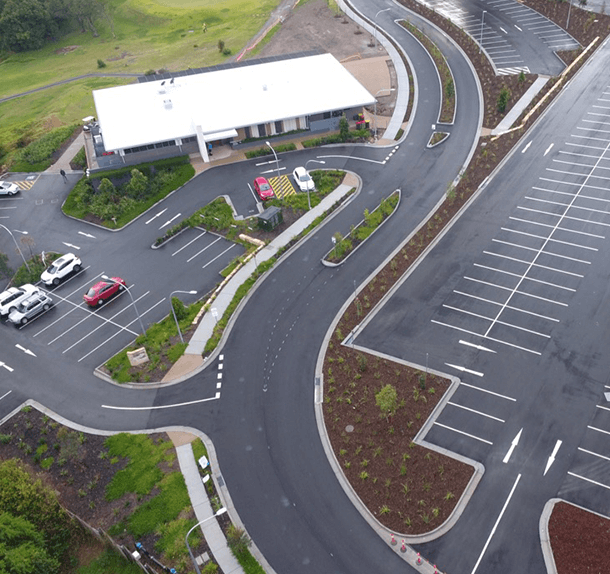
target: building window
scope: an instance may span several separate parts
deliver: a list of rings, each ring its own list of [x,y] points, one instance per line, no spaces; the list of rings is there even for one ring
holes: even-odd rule
[[[250,139],[251,137],[251,131],[250,126],[246,126],[244,129],[246,139]]]
[[[324,112],[323,117],[323,119],[330,119],[331,117],[331,112]]]
[[[259,137],[264,137],[267,135],[266,130],[266,125],[264,124],[259,124],[258,127]]]
[[[280,119],[280,121],[275,121],[275,130],[277,134],[279,134],[283,133],[283,123]]]

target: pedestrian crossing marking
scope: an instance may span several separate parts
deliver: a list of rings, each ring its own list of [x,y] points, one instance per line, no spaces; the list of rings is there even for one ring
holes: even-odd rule
[[[268,180],[273,189],[275,196],[280,199],[289,195],[295,194],[296,192],[288,176],[284,175],[279,176],[271,177]]]

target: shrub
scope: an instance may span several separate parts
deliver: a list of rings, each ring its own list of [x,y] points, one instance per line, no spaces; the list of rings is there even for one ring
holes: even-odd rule
[[[395,413],[397,406],[397,392],[394,386],[388,384],[381,388],[379,392],[375,394],[375,400],[377,405],[381,411],[381,415],[387,418]]]
[[[86,154],[84,146],[77,152],[77,153],[71,161],[72,164],[83,169],[87,166],[86,160]]]
[[[103,60],[99,59],[97,59],[97,65],[98,69],[105,68],[107,65]]]
[[[506,109],[511,93],[509,89],[504,86],[501,90],[498,97],[497,102],[497,109],[499,113],[504,113]]]
[[[244,530],[231,524],[228,529],[227,534],[227,543],[233,554],[236,556],[247,550],[251,544],[251,542],[248,536]]]
[[[14,164],[11,167],[12,171],[43,171],[50,166],[52,156],[61,146],[66,140],[72,136],[77,126],[73,125],[69,125],[54,129],[38,139],[30,143],[26,146],[16,155]]]
[[[217,44],[219,52],[221,52],[222,53],[225,47],[225,43],[223,40],[219,39]]]

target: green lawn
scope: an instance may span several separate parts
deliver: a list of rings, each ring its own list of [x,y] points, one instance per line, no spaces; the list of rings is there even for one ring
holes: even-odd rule
[[[176,71],[194,67],[204,67],[226,61],[229,56],[219,53],[217,41],[222,40],[233,55],[239,53],[264,24],[280,0],[111,0],[110,7],[114,28],[114,37],[107,21],[103,19],[96,21],[99,37],[76,31],[37,51],[1,56],[0,61],[0,75],[3,80],[0,89],[0,98],[19,93],[65,79],[89,73],[143,73],[151,69]],[[0,142],[7,148],[12,149],[18,137],[25,130],[38,136],[51,125],[69,124],[95,112],[90,90],[131,82],[133,79],[105,78],[92,78],[64,85],[32,95],[0,104]],[[97,59],[102,59],[107,65],[102,71],[97,68]],[[204,33],[202,28],[204,21],[208,30]]]

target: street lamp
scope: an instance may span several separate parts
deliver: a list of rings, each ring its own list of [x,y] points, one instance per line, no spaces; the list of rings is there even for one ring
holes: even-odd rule
[[[377,50],[377,22],[375,22],[374,25],[374,29],[375,47],[375,53]],[[391,8],[387,8],[385,9],[379,10],[376,14],[374,19],[376,20],[380,13],[391,10]]]
[[[568,29],[569,25],[570,15],[572,2],[573,1],[569,0],[569,6],[567,20],[566,26],[566,30]]]
[[[194,557],[192,551],[188,542],[188,538],[191,532],[197,527],[211,519],[223,514],[228,510],[224,507],[217,511],[214,515],[203,520],[198,523],[190,529],[187,533],[185,537],[185,542],[189,552],[192,561],[195,567],[197,574],[201,574],[200,570]]]
[[[143,335],[145,332],[145,330],[134,300],[130,290],[126,285],[123,285],[127,291],[130,297],[140,324],[141,329]],[[116,284],[117,283],[119,283],[112,278],[111,278],[105,275],[100,276],[102,279],[111,281]]]
[[[170,295],[170,303],[172,311],[173,316],[177,327],[178,333],[180,337],[181,342],[184,343],[183,337],[181,333],[178,321],[175,312],[173,304],[173,295],[176,293],[180,293],[194,295],[198,293],[194,290],[189,291],[175,290]]]
[[[483,35],[484,17],[486,10],[483,10],[482,13],[481,27],[480,36],[480,54],[482,51]]]
[[[391,92],[395,91],[395,88],[384,88],[380,90],[375,94],[374,113],[374,127],[375,141],[377,141],[377,125],[376,121],[377,113],[377,99],[376,99],[379,94],[385,91],[387,91]]]
[[[305,165],[305,170],[307,174],[307,167],[308,163],[312,162],[314,163],[325,164],[326,162],[321,160],[317,160],[311,159],[307,161]],[[311,210],[310,193],[309,186],[307,190],[308,198],[308,202],[309,210]]]
[[[0,227],[4,228],[9,234],[12,238],[18,251],[21,256],[26,267],[29,273],[30,269],[28,264],[16,240],[12,232],[5,226],[1,224],[0,223]]]
[[[280,177],[279,162],[278,157],[275,151],[269,142],[270,141],[265,141],[266,145],[271,149],[274,155],[276,160],[277,170],[277,174],[278,180]]]

